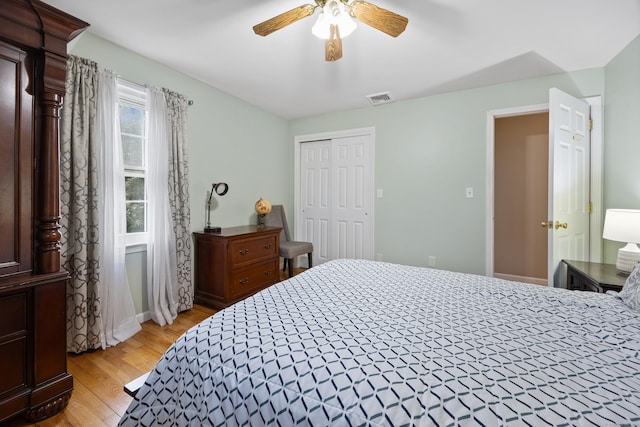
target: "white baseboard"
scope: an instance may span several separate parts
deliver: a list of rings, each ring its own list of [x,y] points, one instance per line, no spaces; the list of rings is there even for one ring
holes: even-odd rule
[[[146,311],[142,313],[138,313],[136,316],[138,323],[143,323],[149,320],[151,320],[150,312],[148,311]]]
[[[502,279],[507,280],[522,282],[546,286],[548,286],[547,279],[529,277],[512,275],[499,273],[494,273],[494,277]]]

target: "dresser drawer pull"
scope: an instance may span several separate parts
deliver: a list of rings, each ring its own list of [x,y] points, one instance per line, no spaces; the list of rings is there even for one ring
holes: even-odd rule
[[[272,248],[272,244],[270,243],[264,245],[264,249],[270,249]]]
[[[271,276],[273,272],[270,268],[269,270],[268,270],[264,272],[265,276]]]
[[[248,248],[246,249],[242,249],[239,251],[240,255],[247,255],[249,253],[249,249]]]
[[[246,279],[240,279],[239,282],[242,286],[243,285],[248,284],[249,282],[249,278],[244,278]]]

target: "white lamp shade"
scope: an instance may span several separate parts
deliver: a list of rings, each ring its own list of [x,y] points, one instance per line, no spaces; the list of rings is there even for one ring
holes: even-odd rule
[[[325,39],[329,39],[329,24],[328,20],[325,16],[324,10],[320,8],[320,13],[318,18],[316,22],[312,28],[312,34],[319,38]]]
[[[627,245],[619,249],[616,264],[617,269],[624,273],[630,273],[633,269],[635,265],[640,259],[640,249],[637,245],[640,241],[640,210],[616,209],[608,209],[606,212],[603,234],[603,238],[610,240],[622,242],[627,242]]]
[[[622,209],[607,209],[605,219],[603,234],[603,238],[614,241],[630,243],[640,243],[640,210]]]

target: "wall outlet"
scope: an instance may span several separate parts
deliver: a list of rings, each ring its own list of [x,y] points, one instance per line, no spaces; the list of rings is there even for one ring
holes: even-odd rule
[[[431,267],[436,267],[436,257],[434,256],[429,256],[428,259],[428,266]]]
[[[377,194],[377,198],[383,198],[383,190],[382,188],[378,188],[376,194]]]

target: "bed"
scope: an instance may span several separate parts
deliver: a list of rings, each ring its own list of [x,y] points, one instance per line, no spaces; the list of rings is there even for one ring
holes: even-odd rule
[[[618,296],[545,287],[462,273],[361,260],[336,260],[317,266],[219,312],[187,331],[166,353],[153,370],[120,421],[120,425],[313,426],[577,425],[581,426],[640,425],[640,311],[630,309]]]

